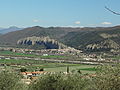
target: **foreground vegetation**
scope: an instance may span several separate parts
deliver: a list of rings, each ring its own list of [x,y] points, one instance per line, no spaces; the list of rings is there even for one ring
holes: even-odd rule
[[[22,82],[21,79],[20,75],[17,74],[12,72],[5,71],[0,73],[0,90],[120,90],[120,65],[115,65],[113,66],[109,65],[105,65],[107,66],[102,66],[98,67],[98,68],[97,72],[93,75],[87,74],[89,75],[83,74],[78,74],[70,73],[66,74],[62,73],[53,73],[55,74],[50,73],[44,74],[39,76],[39,78],[33,81],[28,85]]]

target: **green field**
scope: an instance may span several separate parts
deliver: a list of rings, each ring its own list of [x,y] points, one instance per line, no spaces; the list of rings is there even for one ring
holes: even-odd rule
[[[32,54],[20,53],[9,51],[0,51],[0,55],[11,56],[15,56],[28,57],[33,57],[46,58],[51,59],[49,58],[56,59],[56,58],[59,59],[67,59],[72,58],[70,56],[66,56],[58,55],[51,55],[45,56]]]
[[[86,73],[95,73],[95,71],[94,67],[97,67],[93,65],[89,65],[75,64],[61,63],[50,63],[42,61],[28,60],[11,60],[13,59],[7,60],[1,59],[0,62],[0,64],[6,64],[7,66],[5,67],[14,69],[18,68],[20,68],[24,67],[25,68],[29,71],[33,71],[37,69],[44,68],[45,71],[56,72],[66,72],[67,67],[69,66],[70,71],[72,71],[79,70],[80,68],[81,72]]]
[[[69,67],[70,72],[74,71],[77,72],[77,70],[81,69],[79,70],[83,73],[95,73],[94,68],[95,67],[97,66],[89,65],[76,65],[74,66],[69,66]],[[50,71],[53,72],[51,71],[60,72],[66,72],[67,68],[68,67],[58,67],[54,68],[45,68],[46,71]]]
[[[0,51],[0,55],[4,55],[15,56],[26,56],[31,57],[35,57],[36,55],[31,54],[19,53],[14,52],[10,51]]]
[[[44,68],[44,70],[50,72],[48,71],[53,72],[66,72],[67,67],[69,67],[70,72],[79,70],[84,73],[95,73],[95,71],[96,71],[94,67],[97,67],[93,65],[88,65],[76,64],[60,63],[49,63],[44,61],[32,60],[22,60],[6,59],[1,59],[0,62],[0,64],[4,64],[8,65],[5,67],[13,69],[19,68],[19,69],[24,67],[25,68],[29,71],[33,71],[37,69]],[[35,57],[53,59],[57,58],[58,59],[66,59],[66,60],[70,58],[71,59],[75,57],[70,56],[72,57],[66,56],[53,55],[43,56],[31,54],[19,53],[8,51],[0,51],[0,55],[8,56],[12,57],[10,56],[14,56],[29,57]]]

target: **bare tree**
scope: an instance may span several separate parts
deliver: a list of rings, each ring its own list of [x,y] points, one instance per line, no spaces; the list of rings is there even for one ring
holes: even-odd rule
[[[106,9],[114,14],[119,15],[120,15],[120,13],[116,12],[112,10],[106,6],[105,5],[105,9]]]

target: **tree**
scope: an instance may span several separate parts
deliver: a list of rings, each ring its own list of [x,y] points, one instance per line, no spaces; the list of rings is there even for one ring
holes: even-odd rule
[[[29,85],[29,89],[27,90],[87,90],[85,89],[89,84],[89,79],[83,78],[82,77],[80,74],[69,74],[57,73],[53,74],[49,73],[50,74],[46,74],[39,77],[40,78],[34,81]]]
[[[116,66],[109,65],[105,65],[107,66],[102,66],[97,69],[99,69],[96,74],[96,78],[95,76],[92,81],[93,83],[91,85],[91,89],[89,90],[120,90],[120,65],[114,65]]]
[[[80,74],[82,74],[81,70],[79,69],[76,71]]]
[[[69,73],[69,66],[67,66],[67,73]]]
[[[44,71],[44,68],[40,68],[39,72],[40,71]]]
[[[120,13],[116,12],[112,10],[106,6],[105,7],[106,9],[114,14],[119,15],[120,15]]]
[[[25,68],[21,68],[20,71],[23,72],[27,71],[27,69]]]
[[[16,84],[12,90],[28,90],[28,85],[22,82],[20,82]]]
[[[0,90],[14,90],[14,88],[18,83],[20,80],[20,78],[17,74],[5,71],[4,71],[0,73]]]
[[[57,74],[53,74],[49,73],[51,74],[42,75],[39,77],[40,78],[32,82],[29,86],[29,90],[55,90],[56,87],[55,87],[57,83],[57,81],[58,83],[60,78],[61,80],[61,75]]]

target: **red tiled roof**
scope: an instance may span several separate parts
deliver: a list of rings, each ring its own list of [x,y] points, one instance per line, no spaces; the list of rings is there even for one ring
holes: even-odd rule
[[[25,72],[21,72],[21,74],[27,74]]]
[[[21,74],[33,74],[30,72],[21,72]]]
[[[30,74],[41,74],[45,72],[42,71],[39,71],[35,72],[22,72],[20,73],[24,75],[27,74],[25,75]]]
[[[33,74],[41,74],[45,72],[41,71],[43,72],[38,71],[40,72],[30,72]]]

